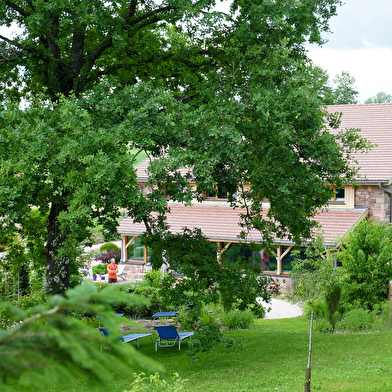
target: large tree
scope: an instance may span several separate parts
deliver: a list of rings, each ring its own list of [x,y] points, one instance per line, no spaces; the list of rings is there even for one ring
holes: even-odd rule
[[[390,94],[386,94],[386,93],[381,91],[374,96],[365,100],[365,104],[382,103],[391,103],[392,101],[392,95]]]
[[[342,178],[351,179],[356,172],[348,162],[353,151],[365,145],[353,131],[331,134],[325,127],[326,114],[322,108],[318,89],[323,85],[314,79],[314,70],[306,54],[304,42],[322,43],[321,32],[328,30],[328,21],[335,13],[340,0],[233,1],[226,14],[213,11],[214,0],[173,0],[160,2],[132,0],[108,1],[84,0],[58,1],[0,0],[0,24],[16,23],[21,32],[15,36],[0,36],[0,77],[4,107],[0,121],[0,213],[4,218],[2,229],[12,233],[32,208],[49,208],[45,246],[48,291],[62,293],[69,286],[69,264],[75,260],[80,243],[88,238],[88,228],[96,218],[109,231],[114,232],[119,211],[123,209],[136,219],[145,222],[147,234],[155,233],[163,228],[164,219],[153,220],[152,212],[165,213],[166,200],[160,189],[146,196],[139,192],[133,167],[135,156],[143,150],[153,159],[150,169],[150,182],[164,186],[166,195],[187,202],[218,185],[226,187],[233,205],[245,207],[244,228],[254,227],[262,231],[267,239],[273,234],[290,236],[296,240],[310,236],[315,208],[322,206],[332,196],[325,183],[341,184]],[[188,176],[179,171],[181,167],[192,168],[191,178],[197,183],[197,190],[187,187]],[[263,218],[261,201],[266,196],[271,202],[267,220]],[[235,197],[237,186],[252,184],[242,197]],[[26,105],[24,111],[16,107],[20,100]]]
[[[357,98],[359,93],[356,89],[355,84],[355,78],[350,75],[348,71],[342,71],[341,74],[337,74],[333,80],[332,85],[329,81],[329,76],[325,70],[319,67],[315,67],[315,75],[318,79],[322,86],[320,89],[320,95],[322,102],[326,105],[357,104],[358,102]]]

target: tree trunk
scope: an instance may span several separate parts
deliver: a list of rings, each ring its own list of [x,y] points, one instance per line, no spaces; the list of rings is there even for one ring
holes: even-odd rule
[[[65,238],[60,233],[60,224],[58,219],[60,212],[66,211],[67,209],[66,205],[59,203],[52,203],[46,226],[47,226],[48,238],[45,247],[46,258],[47,262],[46,279],[46,289],[49,294],[63,294],[69,288],[70,278],[70,261],[68,257],[60,256],[59,251],[63,245]]]
[[[310,392],[311,390],[311,365],[312,345],[312,332],[313,324],[314,306],[312,306],[311,317],[310,330],[309,341],[309,345],[308,362],[305,375],[305,386],[304,391],[306,392]]]

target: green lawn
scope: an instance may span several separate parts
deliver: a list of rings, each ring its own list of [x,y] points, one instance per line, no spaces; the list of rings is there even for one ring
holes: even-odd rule
[[[235,341],[234,347],[227,349],[220,346],[215,348],[212,353],[203,355],[196,364],[186,355],[187,345],[185,340],[180,353],[177,348],[161,349],[155,353],[149,340],[145,339],[141,344],[140,351],[164,364],[167,374],[161,377],[168,377],[173,373],[178,372],[181,378],[189,380],[187,383],[189,391],[198,392],[212,392],[269,391],[290,392],[303,391],[305,369],[307,362],[309,321],[303,318],[270,320],[258,320],[253,330],[227,332]],[[312,366],[312,391],[356,391],[360,392],[373,391],[392,391],[392,332],[390,333],[342,334],[314,334]],[[134,370],[130,370],[129,374],[122,374],[117,376],[110,391],[120,391],[129,390]],[[77,392],[92,390],[83,388],[83,379]],[[52,391],[69,391],[65,388],[56,388]]]

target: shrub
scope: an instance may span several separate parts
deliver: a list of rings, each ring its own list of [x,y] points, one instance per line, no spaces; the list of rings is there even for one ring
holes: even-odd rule
[[[380,330],[386,331],[390,331],[392,328],[392,303],[388,301],[387,301],[382,304],[380,304],[379,308],[375,309],[378,315],[377,319],[377,323],[379,327]]]
[[[328,333],[332,333],[334,330],[331,324],[327,320],[323,319],[319,320],[314,321],[313,330],[317,332]]]
[[[206,323],[208,324],[203,324],[196,330],[194,334],[189,341],[188,350],[188,355],[190,355],[193,361],[197,361],[199,358],[198,352],[210,352],[214,346],[220,343],[223,339],[223,334],[220,330],[220,325],[216,323]]]
[[[231,330],[242,329],[246,329],[252,326],[254,321],[255,316],[254,316],[253,312],[249,309],[243,311],[236,309],[225,313],[221,319],[221,323]]]
[[[333,330],[335,328],[336,320],[338,315],[337,312],[339,307],[339,303],[341,296],[341,286],[336,284],[337,285],[331,285],[330,290],[327,291],[325,295],[326,306],[328,318],[329,323],[331,324]]]
[[[117,265],[120,262],[121,258],[121,252],[117,250],[117,251],[112,249],[106,253],[103,253],[96,257],[95,260],[100,261],[103,263],[109,264],[111,258],[114,258]]]
[[[143,277],[143,282],[147,285],[157,288],[161,288],[163,276],[161,270],[150,270],[152,271],[148,271]]]
[[[107,265],[105,264],[99,264],[92,267],[94,276],[95,275],[98,274],[102,274],[102,275],[107,273]]]
[[[110,242],[103,244],[100,248],[101,253],[108,252],[111,250],[119,251],[119,248],[116,244]]]
[[[354,309],[344,314],[342,319],[337,325],[337,329],[339,329],[350,332],[354,332],[371,331],[375,329],[376,314],[366,309],[358,308],[360,309]]]
[[[390,262],[390,256],[392,253],[392,228],[384,224],[365,221],[359,225],[355,231],[351,232],[348,241],[342,248],[339,258],[343,264],[343,268],[347,277],[347,283],[345,287],[346,302],[351,303],[358,302],[363,307],[371,310],[378,304],[382,303],[387,299],[388,289],[388,281],[392,279],[392,265]]]
[[[179,307],[179,311],[176,318],[177,321],[180,325],[180,329],[184,331],[185,330],[193,330],[197,329],[200,323],[201,314],[201,310],[198,306],[198,308],[192,308],[188,309],[185,305],[183,305]]]
[[[42,290],[39,290],[39,291],[33,294],[29,295],[19,296],[19,297],[18,301],[13,304],[23,310],[26,310],[37,305],[41,304],[45,304],[47,301],[46,292]]]
[[[12,305],[18,307],[19,309],[26,310],[33,307],[38,305],[47,303],[47,299],[45,291],[39,289],[36,293],[29,295],[19,295],[18,300],[12,301]],[[1,307],[0,312],[0,328],[7,329],[11,327],[14,323],[11,313],[7,310]]]

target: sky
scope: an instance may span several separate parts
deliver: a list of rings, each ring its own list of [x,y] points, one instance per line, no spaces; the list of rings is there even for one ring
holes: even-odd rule
[[[345,0],[343,5],[337,9],[338,15],[331,19],[330,26],[332,33],[325,36],[329,42],[320,47],[314,46],[308,46],[309,56],[315,64],[327,70],[331,80],[343,71],[348,71],[355,79],[355,87],[359,93],[358,98],[360,103],[382,91],[392,95],[392,0]]]

